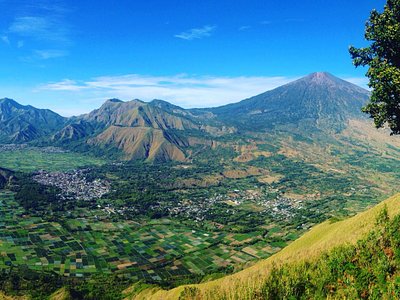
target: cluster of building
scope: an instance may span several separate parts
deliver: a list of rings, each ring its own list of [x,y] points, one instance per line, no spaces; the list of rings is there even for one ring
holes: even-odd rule
[[[30,146],[27,144],[0,144],[0,152],[5,152],[23,150],[23,149],[28,150],[37,150],[44,153],[63,153],[68,152],[68,151],[58,147],[48,146],[50,147],[36,147]]]
[[[302,209],[304,206],[302,200],[284,197],[285,196],[277,196],[275,199],[259,200],[259,204],[265,207],[266,211],[268,211],[274,218],[285,219],[290,219],[296,216],[298,210]]]
[[[37,182],[44,185],[54,186],[60,189],[62,191],[58,196],[63,200],[81,200],[88,201],[100,198],[110,191],[110,183],[104,180],[96,179],[92,181],[87,180],[85,174],[91,170],[86,169],[84,170],[76,170],[68,172],[51,172],[40,170],[33,175],[33,179]]]
[[[259,190],[248,190],[244,191],[238,190],[234,190],[224,195],[217,195],[197,201],[187,200],[175,202],[173,206],[167,206],[164,208],[168,211],[170,215],[178,215],[193,219],[198,222],[204,221],[208,215],[212,214],[213,209],[217,203],[224,203],[230,206],[225,213],[230,214],[235,214],[235,206],[239,206],[245,202],[251,202],[264,209],[261,211],[268,214],[274,218],[279,219],[290,219],[296,216],[300,209],[304,208],[303,200],[291,198],[279,195],[272,199]]]
[[[211,210],[218,202],[223,202],[221,201],[225,198],[221,195],[216,195],[216,196],[199,200],[194,201],[190,200],[177,201],[173,206],[168,206],[165,208],[171,216],[178,215],[189,218],[195,221],[200,222],[204,221],[207,215],[209,215]]]
[[[26,144],[0,144],[0,152],[13,151],[21,150],[24,149],[28,148],[28,145]]]

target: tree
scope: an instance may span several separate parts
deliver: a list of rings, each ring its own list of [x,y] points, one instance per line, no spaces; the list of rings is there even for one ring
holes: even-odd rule
[[[366,40],[371,42],[370,47],[360,48],[356,48],[351,46],[349,50],[353,60],[353,64],[357,67],[362,66],[369,66],[366,76],[369,78],[369,86],[372,90],[370,101],[362,110],[370,115],[374,119],[375,127],[380,128],[386,125],[391,129],[392,134],[400,134],[400,0],[388,0],[382,13],[372,9],[370,17],[366,24],[365,36]]]

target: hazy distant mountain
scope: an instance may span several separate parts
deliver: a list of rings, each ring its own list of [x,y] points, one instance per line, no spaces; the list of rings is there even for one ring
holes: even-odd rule
[[[24,106],[19,104],[13,100],[5,98],[6,99],[0,99],[0,142],[4,143],[7,142],[28,142],[46,135],[62,127],[66,120],[66,119],[51,111],[46,109],[38,109],[31,106]]]
[[[361,107],[368,101],[369,97],[368,91],[346,81],[340,79],[328,73],[321,72],[319,73],[314,73],[295,81],[275,89],[236,103],[208,110],[218,116],[221,120],[249,130],[257,129],[270,128],[291,124],[298,125],[310,125],[320,128],[342,130],[346,120],[350,118],[365,118],[361,111]]]
[[[100,108],[82,116],[66,119],[48,110],[42,110],[27,106],[23,106],[10,99],[0,100],[0,142],[27,142],[37,139],[47,140],[56,145],[86,149],[90,148],[105,154],[117,151],[126,159],[155,160],[165,161],[172,160],[184,161],[193,151],[189,149],[195,145],[212,145],[217,140],[222,141],[225,145],[261,133],[277,129],[286,132],[297,131],[304,135],[322,130],[326,132],[331,131],[335,133],[340,132],[347,127],[349,120],[366,118],[361,112],[361,108],[369,97],[369,92],[355,85],[340,79],[328,73],[314,73],[296,81],[240,102],[210,109],[185,109],[162,100],[154,100],[148,103],[138,100],[134,100],[126,102],[116,99],[107,100]]]

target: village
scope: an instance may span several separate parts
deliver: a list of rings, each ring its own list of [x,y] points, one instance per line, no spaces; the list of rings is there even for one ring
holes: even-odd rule
[[[225,205],[224,214],[235,214],[237,209],[246,204],[254,205],[259,207],[261,213],[266,213],[275,219],[288,220],[295,217],[300,209],[304,207],[303,200],[295,199],[278,194],[272,199],[267,196],[268,192],[262,192],[258,190],[246,190],[244,191],[235,189],[225,194],[217,194],[200,200],[192,200],[186,199],[182,201],[175,202],[173,206],[169,204],[164,208],[173,216],[179,215],[193,220],[196,222],[202,222],[215,210],[217,205],[222,204],[227,204],[228,206]]]
[[[24,150],[35,150],[39,151],[43,153],[61,153],[70,152],[67,150],[65,150],[59,147],[50,146],[46,147],[37,147],[31,146],[27,144],[0,144],[0,152],[6,152]]]
[[[75,170],[68,172],[51,172],[40,170],[33,175],[33,180],[44,185],[54,186],[60,189],[61,193],[58,195],[61,200],[79,200],[88,201],[101,198],[104,195],[110,191],[110,183],[104,180],[96,179],[92,181],[87,180],[85,174],[91,170],[89,169],[85,169],[81,170]]]
[[[160,201],[148,207],[148,211],[156,211],[160,210],[165,211],[171,216],[178,216],[192,220],[197,223],[201,223],[214,214],[228,215],[233,215],[240,209],[249,204],[259,208],[260,213],[266,214],[275,219],[288,220],[295,217],[300,209],[304,207],[303,200],[295,199],[281,195],[277,190],[274,197],[269,197],[268,194],[275,191],[266,191],[256,188],[252,190],[244,190],[234,189],[226,192],[226,194],[218,193],[199,199],[194,199],[186,198],[172,203]],[[50,172],[41,170],[33,174],[33,179],[38,183],[59,188],[61,191],[58,195],[61,200],[75,200],[90,201],[102,198],[106,194],[110,192],[111,186],[110,182],[104,180],[96,179],[92,181],[87,179],[90,169],[82,169],[66,172]],[[122,215],[133,213],[136,211],[135,207],[115,207],[112,202],[96,206],[109,215],[117,214]]]

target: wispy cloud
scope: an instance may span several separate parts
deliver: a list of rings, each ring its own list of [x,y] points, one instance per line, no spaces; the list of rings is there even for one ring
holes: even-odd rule
[[[16,17],[12,24],[11,24],[9,28],[9,32],[17,35],[23,37],[41,41],[58,42],[65,43],[69,43],[68,30],[64,25],[60,24],[60,21],[55,18],[50,17],[32,16],[23,16],[21,17]]]
[[[63,57],[68,55],[68,52],[63,50],[45,49],[47,50],[34,50],[34,55],[38,58],[43,60],[47,60],[47,59]]]
[[[19,56],[20,61],[31,62],[38,60],[46,60],[60,57],[68,55],[68,50],[72,43],[70,26],[65,20],[66,15],[69,11],[66,7],[63,0],[37,0],[33,1],[27,0],[20,0],[14,4],[7,0],[10,4],[10,14],[11,20],[3,30],[3,36],[0,36],[1,40],[11,46],[16,50],[24,48],[23,55]]]
[[[245,26],[242,26],[238,28],[240,30],[238,31],[243,31],[247,30],[251,28],[251,26],[247,25],[243,25]]]
[[[80,86],[79,82],[72,80],[66,79],[59,82],[47,84],[39,88],[39,90],[43,90],[62,91],[69,91],[73,92],[83,90],[87,88],[87,86],[81,85]]]
[[[208,107],[217,106],[238,101],[274,88],[289,82],[296,78],[276,76],[278,77],[261,77],[251,76],[229,77],[207,76],[190,76],[185,74],[169,76],[149,76],[134,74],[121,76],[104,76],[85,81],[81,81],[68,79],[58,82],[46,84],[37,88],[36,93],[53,93],[54,98],[61,96],[65,99],[75,99],[79,98],[90,107],[85,109],[85,105],[81,105],[82,109],[81,114],[97,107],[106,99],[111,98],[119,98],[123,100],[128,100],[136,98],[149,101],[155,98],[166,100],[186,108],[201,107]]]
[[[369,89],[368,85],[369,79],[366,77],[344,77],[343,79],[347,81],[357,85],[363,88],[368,89]]]
[[[9,36],[4,35],[2,36],[0,36],[1,41],[8,45],[10,45],[10,41],[8,37]]]
[[[182,74],[167,76],[149,76],[137,74],[118,76],[106,76],[98,77],[87,80],[78,80],[66,79],[61,81],[41,85],[34,90],[33,97],[58,99],[52,108],[61,113],[68,115],[85,113],[99,107],[108,98],[118,98],[122,100],[140,99],[146,101],[154,99],[162,99],[185,108],[218,106],[239,101],[272,89],[290,82],[299,77],[275,76],[241,76],[235,77],[213,76],[198,76]],[[343,78],[364,88],[367,81],[364,77],[358,78]]]
[[[174,37],[186,40],[202,39],[203,38],[211,36],[213,32],[216,28],[216,26],[204,25],[206,26],[204,26],[200,28],[194,28],[187,31],[185,31],[175,35]]]
[[[38,11],[49,12],[53,14],[57,13],[62,15],[70,11],[65,5],[63,0],[37,0],[33,1],[29,0],[22,0],[22,2],[25,1],[25,9],[31,11]]]

